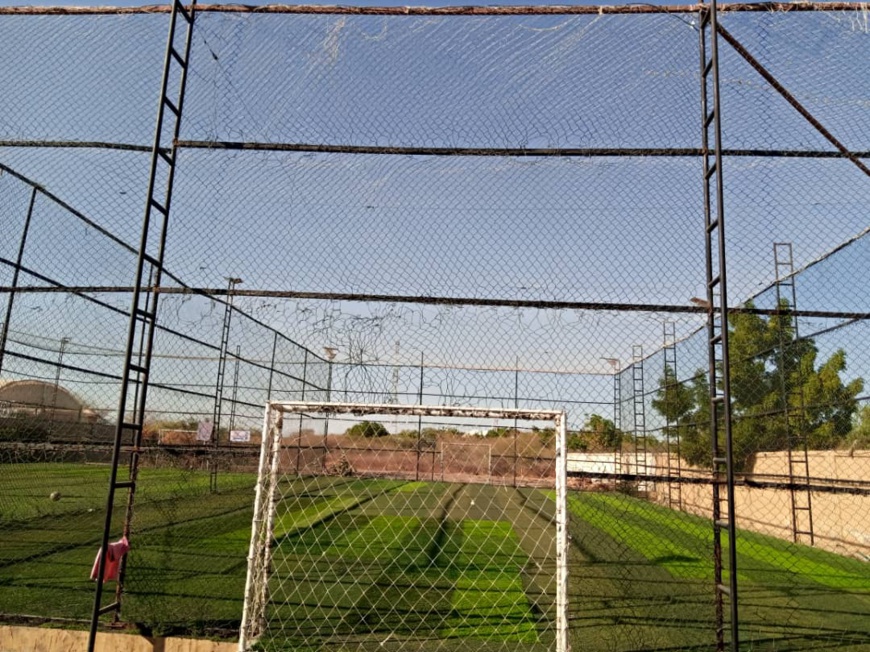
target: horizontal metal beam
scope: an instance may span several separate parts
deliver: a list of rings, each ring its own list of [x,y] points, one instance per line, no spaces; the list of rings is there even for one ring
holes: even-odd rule
[[[504,148],[462,147],[387,146],[265,142],[179,140],[176,145],[180,149],[194,149],[297,152],[314,153],[418,156],[487,157],[628,157],[700,157],[705,152],[700,148],[623,148],[615,147],[593,148],[536,148],[508,147]],[[723,156],[742,157],[785,158],[870,158],[870,151],[855,152],[783,149],[722,149]]]
[[[295,14],[428,16],[511,16],[534,15],[606,15],[629,14],[677,14],[696,13],[707,5],[699,4],[665,5],[660,6],[635,4],[620,5],[478,6],[427,7],[419,6],[368,7],[358,6],[311,5],[286,5],[278,4],[259,6],[236,4],[219,4],[201,5],[197,4],[196,13]],[[718,5],[718,13],[739,12],[774,12],[857,11],[867,7],[865,2],[793,2],[725,3]],[[28,6],[0,7],[0,15],[98,15],[121,14],[166,14],[171,12],[171,5],[150,5],[138,7],[34,7]]]
[[[343,144],[231,141],[180,140],[175,144],[178,149],[297,152],[310,153],[371,155],[422,156],[545,158],[617,157],[633,158],[637,157],[678,158],[703,156],[703,149],[686,147],[636,148],[605,147],[593,148],[451,147],[348,145]],[[854,151],[743,148],[739,149],[723,149],[723,155],[733,157],[762,158],[840,159],[870,158],[870,151]],[[35,148],[58,149],[102,149],[116,151],[128,151],[151,154],[151,147],[143,145],[97,141],[31,140],[0,140],[0,147],[31,149]]]
[[[378,294],[292,291],[260,289],[197,288],[187,287],[161,287],[145,286],[139,290],[164,294],[199,295],[208,297],[219,296],[228,296],[314,300],[351,301],[363,302],[496,307],[585,310],[596,310],[618,312],[654,312],[706,314],[706,307],[697,305],[626,303],[536,300],[437,296],[390,295]],[[788,315],[799,317],[808,317],[862,320],[870,318],[870,312],[850,312],[811,310],[793,310],[735,307],[726,309],[729,314]],[[67,287],[19,286],[13,290],[19,293],[77,293],[88,292],[97,293],[131,293],[135,289],[131,286],[73,286]],[[11,292],[13,288],[8,286],[0,286],[0,293]]]

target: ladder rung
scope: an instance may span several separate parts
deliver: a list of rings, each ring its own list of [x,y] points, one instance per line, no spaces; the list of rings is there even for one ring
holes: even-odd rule
[[[727,457],[713,457],[713,462],[717,464],[724,464],[728,462]]]
[[[711,401],[715,404],[722,403],[724,403],[724,396],[722,395],[719,395],[712,397]]]
[[[174,47],[170,47],[170,54],[182,67],[187,66],[183,58]]]
[[[161,204],[152,198],[150,201],[150,205],[155,208],[164,215],[168,215],[168,210]]]
[[[173,165],[174,163],[171,154],[170,155],[171,150],[164,148],[158,148],[157,151],[158,155],[164,159],[168,164]]]
[[[130,364],[128,368],[132,371],[141,374],[147,374],[148,371],[146,367],[142,366],[143,365]]]
[[[129,422],[122,422],[121,425],[122,429],[139,430],[143,429],[141,424],[139,424]]]
[[[717,166],[718,165],[714,162],[707,170],[705,174],[705,179],[710,179],[716,172]]]
[[[712,278],[708,281],[707,286],[709,288],[713,288],[717,286],[720,282],[721,278],[718,274],[716,276]]]
[[[726,585],[722,584],[718,584],[717,589],[721,592],[729,596],[731,595],[731,588]]]
[[[134,312],[136,316],[145,321],[153,321],[155,317],[154,313],[140,308],[136,308]]]
[[[722,336],[721,332],[710,339],[710,345],[714,345],[718,344],[722,342]]]
[[[793,508],[797,511],[809,511],[812,509],[808,506],[796,506]]]
[[[715,110],[708,112],[704,122],[704,128],[708,127],[714,121],[715,117]],[[708,65],[712,65],[711,61]],[[705,68],[706,72],[709,68]]]
[[[178,13],[182,15],[186,22],[190,23],[191,19],[190,15],[184,7],[179,0],[176,0],[175,7]]]
[[[116,482],[114,486],[117,489],[130,488],[135,487],[135,483],[132,481],[123,481],[119,482]]]
[[[703,75],[706,79],[707,75],[709,75],[711,70],[713,70],[713,59],[711,56],[704,65],[704,70]]]
[[[163,102],[177,117],[181,114],[178,108],[169,98],[164,96]]]
[[[155,258],[152,255],[145,253],[142,254],[144,260],[145,260],[152,265],[156,267],[160,267],[161,263]]]
[[[98,612],[99,615],[103,615],[112,611],[114,611],[119,608],[120,604],[119,602],[113,602],[99,609]]]
[[[710,234],[714,231],[719,227],[720,221],[717,217],[709,223],[706,228],[708,234]]]
[[[710,22],[711,18],[711,12],[709,11],[705,11],[704,13],[703,11],[703,16],[700,22],[700,28],[702,29]]]

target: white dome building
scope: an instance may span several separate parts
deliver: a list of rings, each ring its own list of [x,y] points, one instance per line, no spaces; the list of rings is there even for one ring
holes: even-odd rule
[[[61,386],[39,380],[0,380],[0,416],[8,417],[17,416],[30,416],[56,421],[93,423],[101,420],[100,415],[86,405],[70,391]]]

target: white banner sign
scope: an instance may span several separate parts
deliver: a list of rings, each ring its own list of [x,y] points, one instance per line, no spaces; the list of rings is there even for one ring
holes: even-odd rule
[[[250,442],[251,434],[250,430],[231,430],[229,436],[230,442]]]
[[[199,421],[196,437],[197,441],[211,441],[212,437],[213,429],[213,422],[210,420],[205,420],[200,422]]]

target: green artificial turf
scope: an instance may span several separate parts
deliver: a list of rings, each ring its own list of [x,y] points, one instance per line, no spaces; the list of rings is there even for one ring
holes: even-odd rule
[[[555,634],[555,537],[553,492],[535,489],[352,478],[301,478],[281,483],[276,509],[269,628],[261,644],[269,650],[551,650]],[[619,493],[570,493],[569,636],[574,650],[711,650],[714,640],[712,530],[709,521]],[[254,492],[254,474],[222,473],[218,493],[209,493],[207,471],[142,468],[138,493],[122,618],[154,633],[233,634],[241,617]],[[93,602],[93,584],[87,579],[101,535],[108,468],[100,465],[18,464],[0,466],[0,614],[87,619]],[[746,650],[870,650],[870,572],[865,562],[742,530],[737,541],[742,647]],[[113,520],[119,529],[124,510],[117,508]],[[48,499],[51,491],[62,492],[59,502]]]
[[[570,529],[573,535],[571,591],[575,624],[571,632],[576,644],[593,649],[709,649],[711,628],[715,623],[713,584],[712,528],[708,520],[619,494],[573,493],[569,497]],[[748,650],[870,649],[870,569],[865,562],[752,532],[740,531],[737,538],[739,607],[742,648]]]

